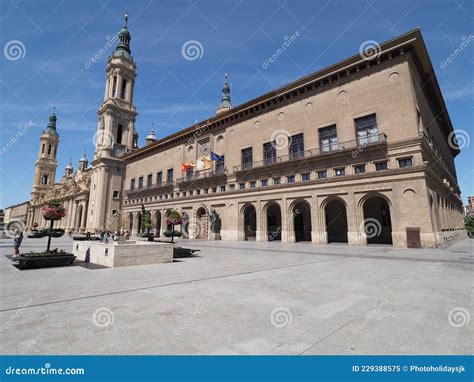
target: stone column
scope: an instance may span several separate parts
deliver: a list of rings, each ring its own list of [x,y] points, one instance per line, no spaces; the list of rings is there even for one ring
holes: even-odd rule
[[[262,229],[262,215],[261,204],[260,200],[258,201],[257,201],[255,205],[256,213],[256,241],[265,241],[265,235]]]
[[[281,220],[282,226],[281,239],[281,243],[288,242],[288,235],[289,218],[287,208],[287,202],[286,197],[282,197],[281,208]]]

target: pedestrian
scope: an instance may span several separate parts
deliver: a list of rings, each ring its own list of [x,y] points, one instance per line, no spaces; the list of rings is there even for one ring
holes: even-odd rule
[[[130,236],[129,230],[126,230],[125,235],[126,240],[129,240]]]
[[[14,257],[20,256],[19,255],[19,249],[21,245],[23,238],[23,232],[19,230],[18,229],[15,233],[14,240]]]

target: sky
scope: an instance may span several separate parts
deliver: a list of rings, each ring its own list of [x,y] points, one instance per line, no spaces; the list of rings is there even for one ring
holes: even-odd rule
[[[0,12],[1,35],[0,100],[0,208],[29,200],[41,132],[46,126],[54,104],[58,120],[57,127],[60,137],[56,178],[60,178],[70,158],[75,169],[85,149],[90,161],[94,148],[94,136],[97,126],[97,112],[104,95],[106,62],[115,47],[114,36],[123,25],[123,15],[128,12],[132,54],[137,64],[134,102],[138,112],[136,124],[142,146],[153,122],[158,139],[212,116],[220,99],[224,74],[228,72],[232,93],[232,104],[238,105],[359,52],[361,46],[385,41],[420,26],[462,151],[455,161],[463,200],[474,193],[473,155],[474,59],[474,2],[461,0],[429,1],[413,0],[277,1],[247,0],[243,1],[109,0],[2,0]],[[287,40],[292,42],[274,62],[267,61]]]

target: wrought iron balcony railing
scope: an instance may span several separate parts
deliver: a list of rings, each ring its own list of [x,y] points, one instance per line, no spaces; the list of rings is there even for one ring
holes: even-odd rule
[[[361,151],[371,146],[381,144],[385,144],[387,141],[387,136],[383,133],[367,137],[366,138],[349,141],[338,143],[332,143],[321,148],[317,148],[303,151],[293,152],[287,155],[276,157],[270,157],[261,161],[247,162],[233,167],[234,173],[270,166],[300,160],[312,158],[323,157],[330,154],[343,153],[352,150],[359,150]]]
[[[165,181],[167,182],[163,182],[155,184],[148,185],[131,189],[125,191],[126,196],[131,196],[138,195],[142,193],[147,193],[151,192],[154,193],[158,193],[161,191],[168,190],[174,186],[174,182],[172,181]]]

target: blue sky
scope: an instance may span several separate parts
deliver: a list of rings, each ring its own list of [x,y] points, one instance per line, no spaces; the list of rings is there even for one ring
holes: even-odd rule
[[[60,138],[57,178],[61,176],[71,156],[75,168],[85,148],[90,160],[93,152],[93,138],[97,125],[97,110],[103,99],[106,61],[113,48],[109,48],[96,63],[87,64],[91,57],[98,53],[122,26],[124,13],[128,10],[132,52],[138,66],[134,100],[139,114],[136,125],[142,145],[153,121],[160,138],[214,114],[220,95],[224,73],[229,73],[233,104],[237,105],[278,87],[357,53],[361,44],[368,40],[382,42],[416,27],[421,28],[455,129],[462,131],[462,153],[455,159],[463,200],[474,193],[472,157],[474,141],[473,128],[474,85],[473,81],[474,41],[467,46],[447,65],[441,65],[473,32],[474,2],[460,0],[430,1],[411,0],[385,1],[282,1],[199,1],[43,0],[2,0],[0,13],[1,31],[0,107],[1,147],[16,137],[15,143],[0,155],[0,208],[29,199],[41,131],[46,126],[52,107],[56,105]],[[194,60],[184,59],[182,45],[191,40],[198,41],[202,48],[199,57]],[[300,34],[276,61],[265,69],[263,64],[281,46],[285,39],[296,34]],[[15,43],[20,50],[14,51]]]

